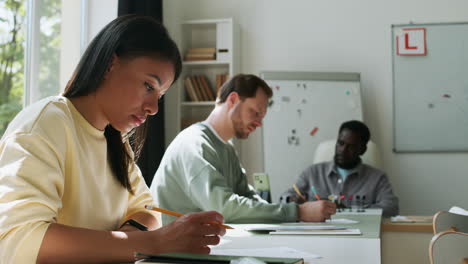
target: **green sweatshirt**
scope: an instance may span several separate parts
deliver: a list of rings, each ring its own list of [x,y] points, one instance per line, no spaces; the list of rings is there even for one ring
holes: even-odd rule
[[[244,170],[241,166],[237,155],[232,145],[222,140],[206,122],[202,122],[193,125],[181,132],[168,147],[152,182],[151,191],[157,206],[166,209],[182,213],[196,212],[214,210],[219,212],[225,217],[225,222],[234,223],[279,222],[291,222],[297,220],[297,205],[293,203],[287,204],[270,204],[256,195],[254,189],[248,184]],[[162,214],[163,225],[171,222],[175,217]]]

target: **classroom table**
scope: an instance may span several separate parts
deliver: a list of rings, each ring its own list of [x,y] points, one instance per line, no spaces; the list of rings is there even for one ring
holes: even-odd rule
[[[243,230],[243,224],[228,224],[234,226],[234,230],[228,230],[225,236],[221,238],[221,243],[213,248],[213,252],[219,249],[240,249],[286,247],[321,256],[318,260],[314,258],[309,259],[305,258],[306,263],[315,264],[349,263],[370,264],[377,264],[381,263],[380,230],[382,209],[366,209],[366,212],[350,212],[347,210],[340,212],[333,216],[334,219],[341,218],[360,221],[355,224],[332,224],[343,226],[354,229],[360,229],[363,235],[275,235],[254,233]]]

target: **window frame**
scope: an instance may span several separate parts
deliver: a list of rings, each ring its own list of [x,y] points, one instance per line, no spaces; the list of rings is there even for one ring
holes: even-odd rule
[[[25,40],[24,72],[23,108],[24,108],[38,100],[37,94],[40,93],[38,83],[39,85],[39,70],[40,60],[39,56],[40,42],[40,7],[41,1],[33,0],[26,0],[26,14],[27,28]],[[80,39],[79,52],[80,56],[83,54],[87,46],[89,4],[89,0],[78,0],[80,3],[80,22],[79,20],[80,28]],[[60,71],[62,74],[64,65],[60,64]],[[60,91],[61,91],[65,88],[61,86]],[[62,17],[62,21],[67,18]],[[71,1],[69,0],[61,0],[64,1]]]

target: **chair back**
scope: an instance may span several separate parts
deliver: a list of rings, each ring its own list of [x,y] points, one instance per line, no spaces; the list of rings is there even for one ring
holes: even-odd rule
[[[450,231],[455,231],[459,232],[468,233],[468,215],[463,215],[457,214],[445,211],[439,211],[434,215],[433,222],[433,231],[435,235],[441,232]],[[468,247],[466,248],[467,252],[468,252]]]
[[[457,264],[464,263],[468,258],[468,233],[449,231],[439,233],[433,236],[429,246],[429,256],[431,264]]]
[[[333,160],[334,155],[335,151],[336,140],[326,140],[328,141],[321,142],[318,146],[315,152],[314,157],[313,163],[327,162]],[[362,162],[376,168],[382,169],[382,163],[380,153],[377,146],[373,141],[369,141],[367,145],[367,151],[361,156]]]

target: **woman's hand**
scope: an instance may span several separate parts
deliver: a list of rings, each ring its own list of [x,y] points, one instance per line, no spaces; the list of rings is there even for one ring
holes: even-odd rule
[[[158,229],[157,230],[148,232],[152,234],[151,238],[154,242],[150,246],[154,245],[150,252],[142,252],[147,253],[157,252],[162,253],[172,252],[201,253],[208,254],[210,251],[209,245],[217,245],[220,241],[220,236],[224,235],[226,232],[225,228],[221,225],[224,221],[223,216],[215,211],[206,211],[208,212],[190,213],[178,218],[169,224]],[[221,223],[219,224],[207,224],[209,223]]]

